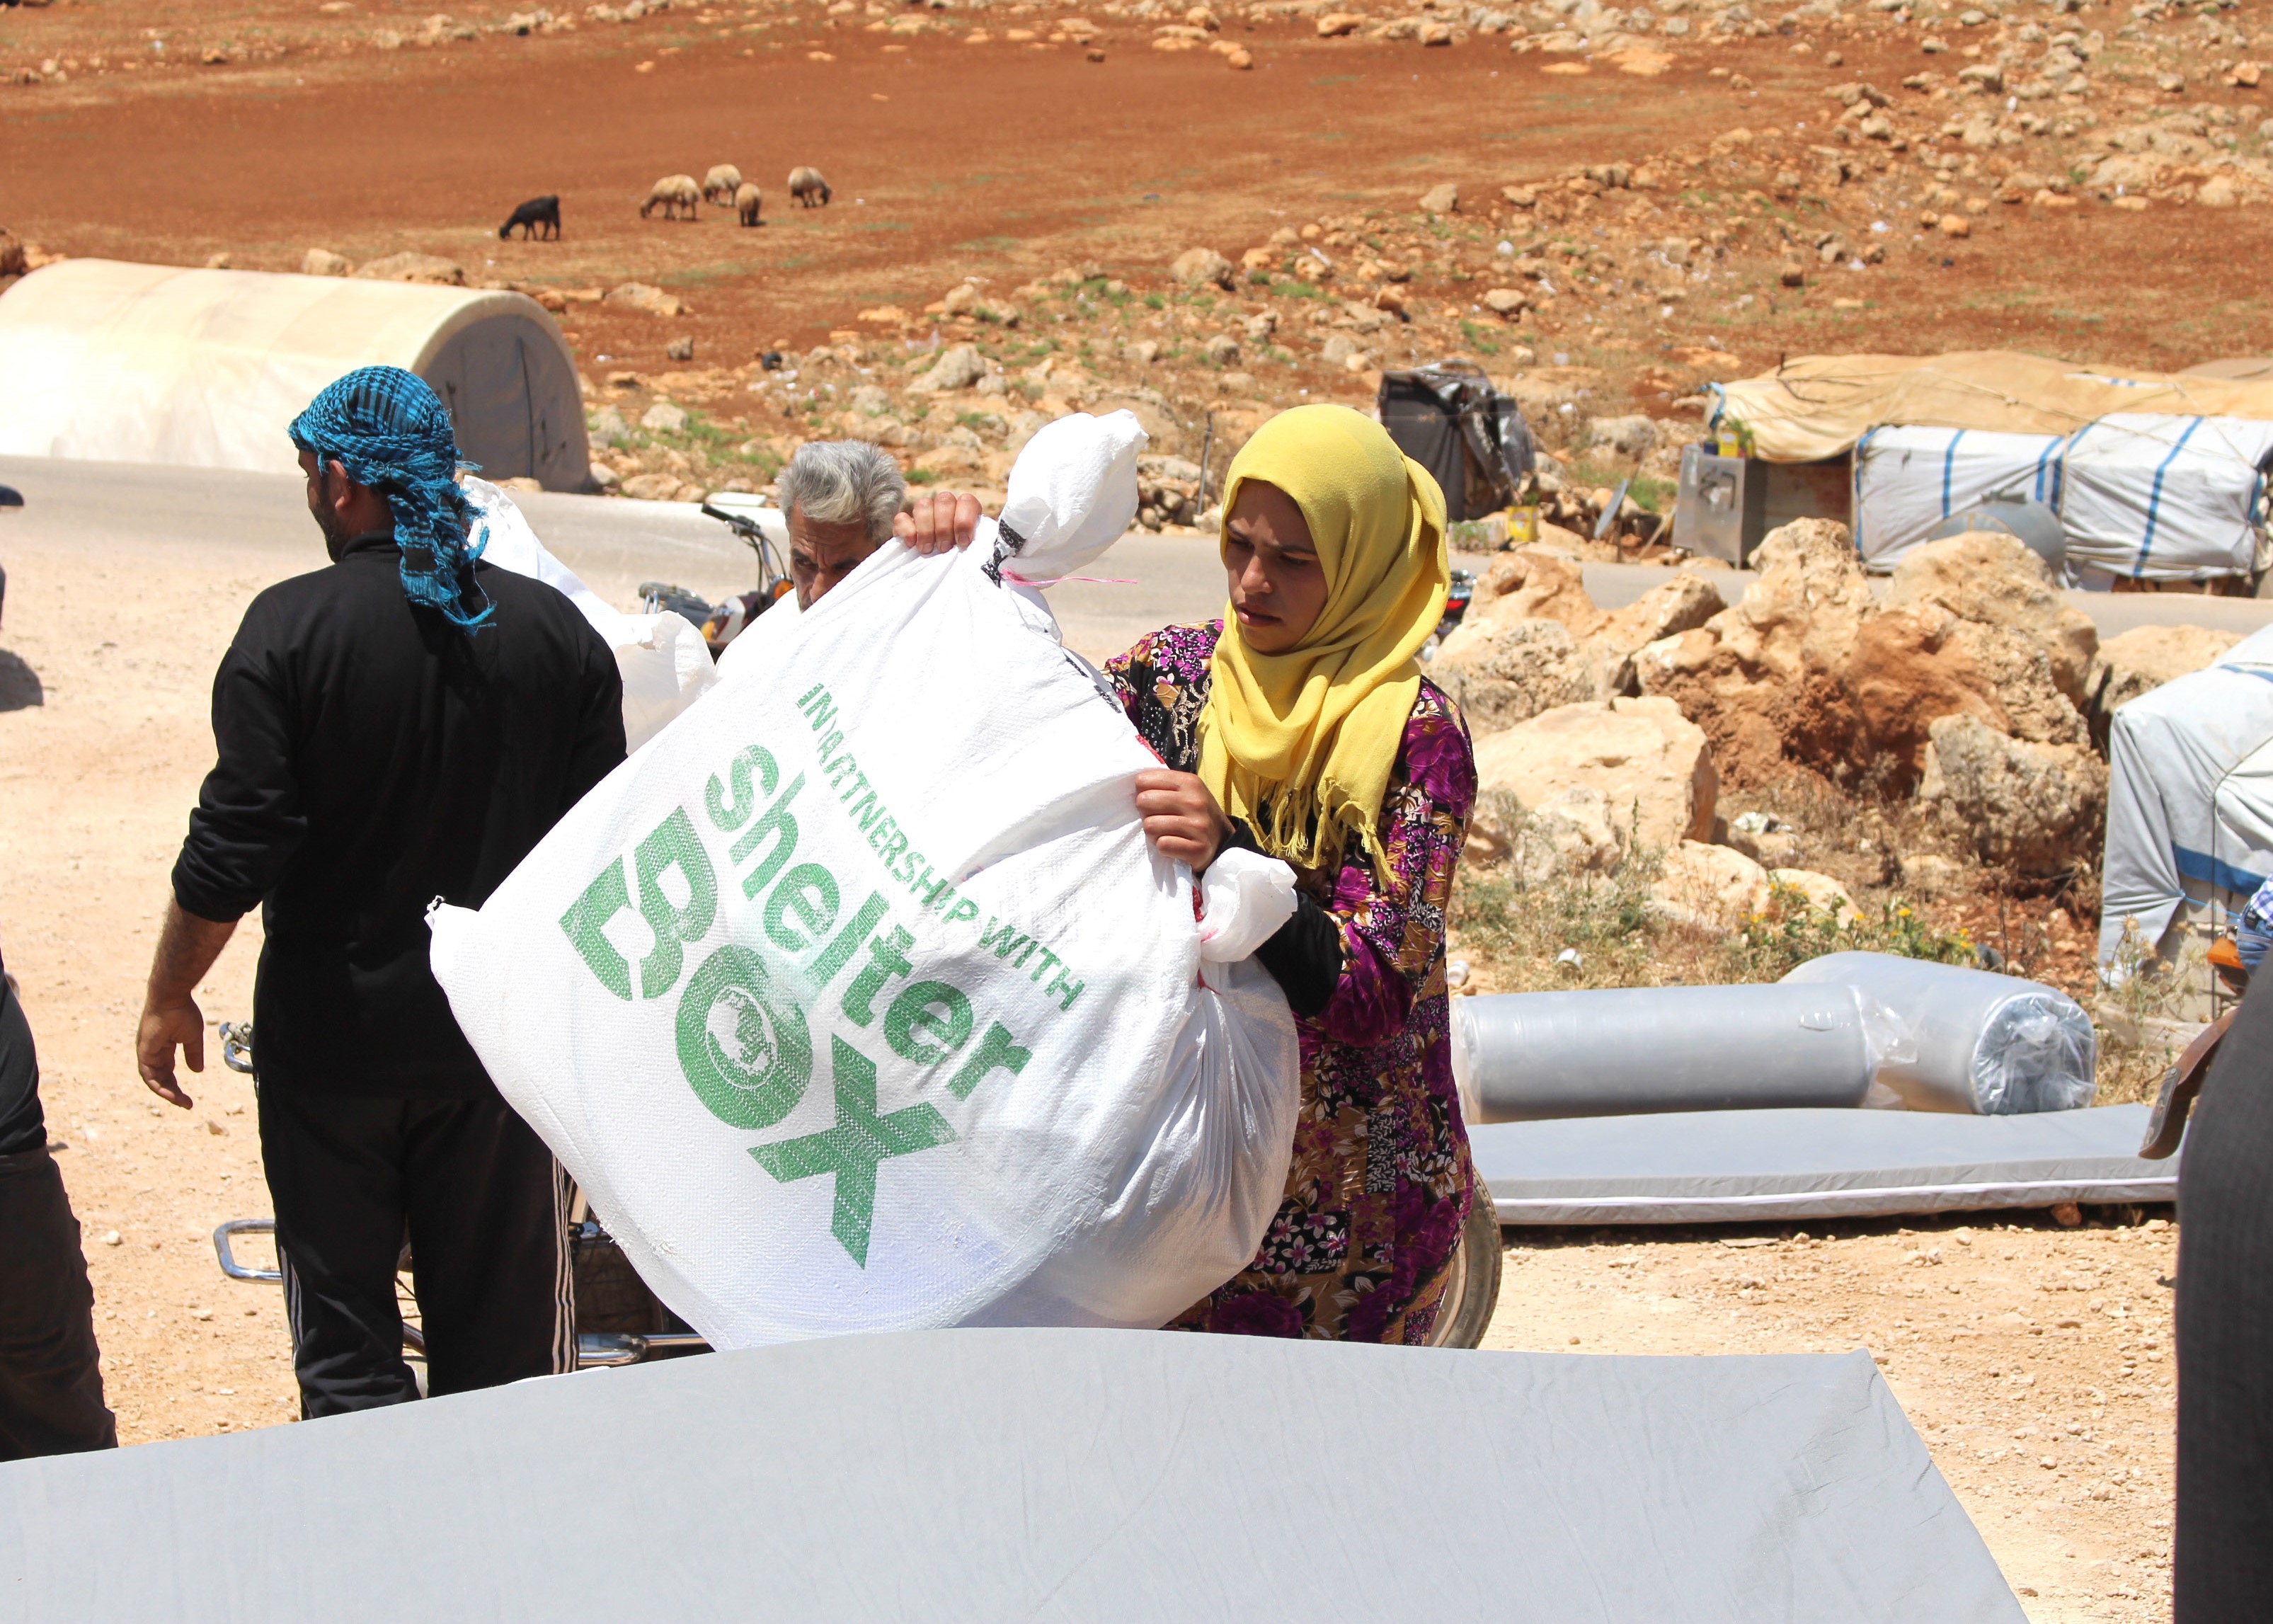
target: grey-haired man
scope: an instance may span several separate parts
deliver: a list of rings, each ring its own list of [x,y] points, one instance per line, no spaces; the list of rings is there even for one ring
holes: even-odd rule
[[[975,496],[949,492],[927,493],[908,503],[906,481],[891,455],[864,440],[809,442],[800,447],[776,482],[776,501],[784,513],[790,535],[790,568],[799,612],[808,609],[888,540],[896,537],[924,554],[969,545],[981,510]]]

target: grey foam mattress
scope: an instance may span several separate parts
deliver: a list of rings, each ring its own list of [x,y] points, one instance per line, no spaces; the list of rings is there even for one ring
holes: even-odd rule
[[[1628,1357],[1388,1349],[1153,1333],[962,1330],[822,1341],[562,1378],[243,1434],[0,1466],[0,1620],[103,1624],[614,1620],[1233,1621],[1452,1619],[1624,1624],[2026,1624],[1986,1548],[1866,1355]]]
[[[2155,1162],[2136,1157],[2149,1108],[2128,1105],[2023,1115],[1978,1116],[1872,1109],[1803,1109],[1663,1114],[1487,1124],[1469,1129],[1475,1162],[1504,1224],[1684,1223],[2041,1207],[2064,1202],[2168,1202],[2175,1199],[2179,1158]]]

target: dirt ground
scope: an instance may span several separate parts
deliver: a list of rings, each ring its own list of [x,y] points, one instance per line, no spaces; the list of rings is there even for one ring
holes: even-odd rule
[[[267,1214],[248,1079],[221,1069],[214,1039],[189,1114],[157,1104],[135,1079],[131,1047],[142,982],[183,823],[213,748],[204,706],[211,672],[248,598],[295,566],[272,550],[121,545],[95,559],[69,547],[15,543],[0,529],[8,588],[0,651],[35,674],[41,701],[0,710],[0,949],[19,980],[40,1047],[50,1132],[86,1233],[109,1393],[129,1444],[279,1424],[296,1415],[280,1294],[221,1275],[209,1236],[223,1219]],[[2170,1289],[2177,1234],[2164,1218],[2114,1211],[2066,1231],[2038,1217],[1987,1214],[1905,1226],[1885,1221],[1752,1230],[1512,1232],[1489,1347],[1692,1355],[1870,1348],[2037,1623],[2164,1619],[2171,1492]],[[240,930],[199,995],[208,1022],[249,1019],[258,920]]]

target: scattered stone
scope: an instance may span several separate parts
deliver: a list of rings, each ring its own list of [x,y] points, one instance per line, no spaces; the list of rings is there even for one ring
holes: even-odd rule
[[[2087,680],[2089,717],[2094,738],[2104,748],[2112,716],[2120,706],[2175,678],[2214,665],[2240,639],[2237,634],[2190,626],[2142,626],[2127,631],[2100,645]]]
[[[1242,47],[1234,47],[1221,53],[1227,68],[1232,71],[1242,71],[1252,70],[1254,64],[1253,53]]]
[[[1665,853],[1661,872],[1649,889],[1648,902],[1651,911],[1669,922],[1718,933],[1734,932],[1767,908],[1770,893],[1769,871],[1737,850],[1685,838]]]
[[[612,469],[606,464],[596,461],[589,464],[589,477],[591,485],[596,489],[604,492],[614,488],[619,484],[619,477]]]
[[[685,409],[671,402],[662,401],[651,405],[640,419],[640,427],[652,432],[676,433],[684,431],[689,417]]]
[[[1801,849],[1798,838],[1771,814],[1760,810],[1743,814],[1730,823],[1722,842],[1768,868],[1792,867],[1798,862]]]
[[[1557,793],[1527,812],[1512,835],[1516,869],[1527,882],[1535,884],[1562,877],[1612,871],[1624,860],[1628,831],[1602,790],[1589,786],[1577,786]]]
[[[1178,255],[1170,267],[1171,274],[1177,282],[1187,287],[1197,288],[1212,285],[1229,290],[1234,286],[1234,267],[1225,257],[1209,247],[1193,247]]]
[[[407,252],[368,261],[351,274],[357,278],[437,285],[464,286],[466,279],[462,267],[453,261],[436,256]]]
[[[1459,209],[1459,193],[1457,185],[1452,183],[1443,183],[1433,187],[1422,195],[1418,201],[1418,207],[1422,212],[1433,214],[1455,214]]]
[[[622,489],[625,496],[637,500],[666,501],[677,498],[680,485],[679,476],[671,473],[658,472],[634,476],[623,481]]]
[[[1613,455],[1629,462],[1639,462],[1657,446],[1660,435],[1654,420],[1642,413],[1594,419],[1592,425],[1592,444],[1594,448],[1609,452]]]
[[[304,253],[301,273],[308,275],[341,277],[349,276],[356,267],[343,256],[322,248],[311,248]]]
[[[1947,716],[1932,723],[1918,797],[1952,835],[1965,841],[1984,861],[2010,865],[2028,876],[2051,876],[2070,871],[2079,853],[2095,850],[2104,810],[2108,778],[2107,764],[2085,747],[2031,742],[2008,737],[1969,714]]]
[[[1316,26],[1317,35],[1322,38],[1335,38],[1353,34],[1365,23],[1365,18],[1360,14],[1346,12],[1332,12],[1318,18]]]
[[[588,433],[589,442],[596,447],[620,447],[628,444],[631,433],[630,426],[619,410],[613,404],[601,407],[591,416]]]
[[[1528,290],[1503,288],[1496,288],[1486,291],[1481,301],[1485,307],[1504,317],[1513,318],[1533,304],[1534,297]]]
[[[1856,918],[1859,910],[1846,887],[1831,876],[1798,868],[1770,867],[1767,871],[1772,888],[1797,894],[1806,910],[1832,914],[1838,924],[1844,925]]]
[[[681,336],[672,340],[666,345],[666,357],[674,361],[685,362],[693,360],[694,354],[694,342],[691,336]]]
[[[663,319],[672,319],[689,312],[683,300],[652,285],[638,282],[626,282],[610,289],[604,297],[604,304],[632,309]]]
[[[943,351],[927,372],[909,385],[906,392],[912,395],[970,389],[986,375],[987,369],[986,360],[974,344],[956,345]]]
[[[1917,897],[1931,898],[1955,894],[1963,889],[1963,868],[1954,859],[1935,853],[1906,853],[1897,856],[1897,866],[1902,885]]]
[[[1474,733],[1481,734],[1509,727],[1557,707],[1598,697],[1594,680],[1568,628],[1552,619],[1494,617],[1459,627],[1438,649],[1428,668],[1429,675],[1463,708]]]
[[[1682,838],[1705,838],[1710,834],[1719,780],[1705,734],[1669,700],[1649,698],[1568,703],[1503,731],[1480,734],[1474,747],[1482,790],[1509,793],[1523,807],[1537,807],[1569,788],[1592,787],[1607,797],[1617,822],[1632,826],[1641,847],[1664,851]]]

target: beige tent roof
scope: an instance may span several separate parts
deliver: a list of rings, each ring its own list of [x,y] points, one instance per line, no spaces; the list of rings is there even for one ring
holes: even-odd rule
[[[2019,353],[1980,350],[1928,357],[1872,355],[1799,357],[1770,375],[1721,385],[1722,411],[1751,427],[1759,456],[1776,462],[1812,461],[1846,454],[1871,427],[1881,425],[2063,435],[2110,413],[2146,413],[2273,419],[2273,381],[2143,372],[2112,372]]]
[[[522,294],[370,281],[69,259],[24,276],[0,300],[0,454],[290,471],[296,463],[285,426],[326,383],[360,365],[394,364],[422,375],[450,406],[462,453],[492,479],[533,476],[549,489],[584,489],[589,478],[589,447],[574,362],[550,314]]]

